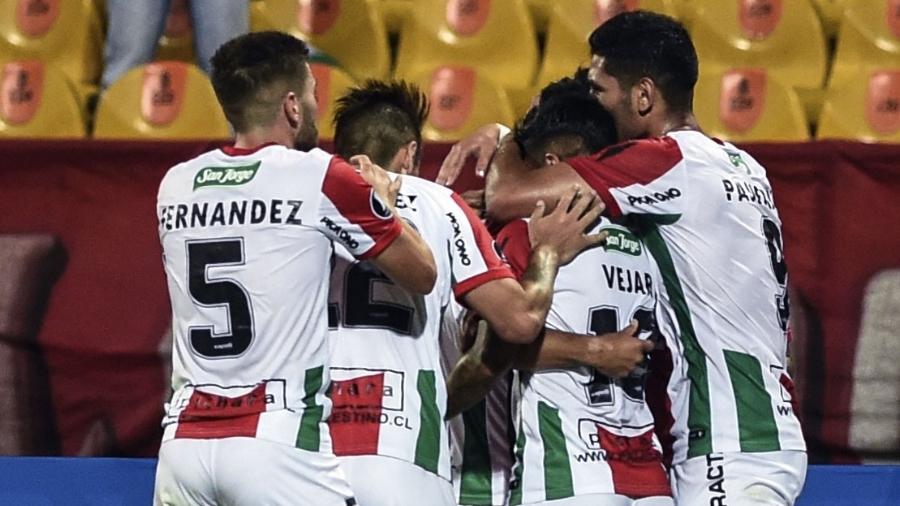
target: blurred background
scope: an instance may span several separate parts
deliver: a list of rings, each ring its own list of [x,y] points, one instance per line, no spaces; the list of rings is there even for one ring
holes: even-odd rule
[[[170,315],[156,229],[155,194],[161,177],[170,166],[226,141],[231,133],[206,77],[209,56],[222,41],[250,30],[283,30],[309,41],[316,51],[312,65],[318,84],[320,133],[327,149],[333,101],[359,80],[395,78],[417,82],[432,101],[422,173],[433,176],[452,142],[488,122],[513,123],[526,109],[537,89],[589,62],[587,37],[594,28],[622,10],[649,9],[677,17],[689,27],[702,63],[694,108],[706,133],[740,144],[767,166],[783,221],[792,297],[793,369],[799,387],[794,402],[803,421],[813,463],[900,463],[900,155],[900,49],[900,0],[170,0],[0,0],[0,455],[156,456],[163,403],[168,393]],[[467,170],[454,189],[476,189],[482,182]]]

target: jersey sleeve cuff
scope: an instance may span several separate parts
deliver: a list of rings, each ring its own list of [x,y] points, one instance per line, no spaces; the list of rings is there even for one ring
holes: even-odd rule
[[[617,201],[612,195],[609,187],[602,179],[597,177],[594,173],[596,169],[594,161],[586,157],[578,157],[567,160],[569,164],[578,174],[599,196],[606,206],[604,213],[611,218],[619,218],[622,214],[621,209]]]
[[[356,256],[357,259],[362,260],[368,260],[378,255],[399,237],[403,230],[402,223],[395,216],[393,226],[380,236],[373,246],[361,254]]]
[[[470,291],[481,286],[490,281],[507,278],[516,279],[513,273],[507,266],[496,267],[458,283],[453,288],[455,296],[459,302]]]

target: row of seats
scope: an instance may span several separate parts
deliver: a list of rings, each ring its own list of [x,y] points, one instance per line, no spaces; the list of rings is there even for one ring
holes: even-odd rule
[[[112,139],[147,139],[226,138],[231,133],[206,76],[197,67],[183,61],[156,62],[130,71],[103,94],[94,119],[93,137]],[[710,135],[736,141],[772,140],[799,141],[810,139],[810,131],[797,93],[762,68],[732,69],[720,74],[703,74],[696,89],[695,110],[701,123]],[[86,136],[86,121],[74,88],[60,70],[36,61],[6,63],[0,73],[0,137],[40,137],[73,138]],[[428,95],[433,107],[423,133],[429,141],[450,141],[459,139],[485,123],[497,121],[511,125],[515,118],[511,101],[504,87],[472,66],[443,66],[413,79]],[[900,142],[900,70],[878,70],[828,94],[818,125],[817,138],[855,138],[866,141]],[[317,82],[320,132],[324,139],[333,136],[332,116],[334,103],[356,81],[344,71],[323,63],[310,65]]]

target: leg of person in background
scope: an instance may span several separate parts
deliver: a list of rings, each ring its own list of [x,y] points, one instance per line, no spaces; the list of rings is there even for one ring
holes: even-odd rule
[[[249,31],[249,9],[248,0],[191,0],[190,5],[193,28],[195,52],[198,66],[208,74],[211,70],[210,59],[217,49],[227,41]]]
[[[152,61],[157,43],[164,29],[166,17],[169,9],[169,0],[106,0],[108,27],[104,52],[104,67],[101,83],[102,89],[106,89],[122,75],[133,67]]]

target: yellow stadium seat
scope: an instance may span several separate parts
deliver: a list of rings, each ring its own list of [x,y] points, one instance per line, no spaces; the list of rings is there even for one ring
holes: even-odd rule
[[[410,81],[417,84],[427,95],[430,103],[430,114],[423,131],[423,138],[432,141],[454,141],[464,137],[485,124],[495,122],[511,125],[516,120],[505,89],[474,67],[455,65],[439,67],[413,77]]]
[[[38,60],[10,62],[2,65],[0,72],[0,138],[10,137],[55,138],[81,138],[85,136],[85,125],[80,105],[76,97],[75,92],[67,77],[60,71]]]
[[[695,92],[694,109],[701,126],[708,135],[733,141],[804,141],[809,139],[808,127],[799,98],[793,89],[783,84],[761,68],[735,69],[718,74],[701,74]]]
[[[828,91],[818,125],[817,139],[831,138],[852,139],[868,142],[900,142],[900,66],[889,69],[872,69],[864,74],[867,78],[847,80],[843,85],[833,88]]]
[[[733,67],[765,67],[770,74],[789,86],[813,89],[823,87],[827,64],[827,50],[821,23],[812,5],[806,0],[690,0],[693,8],[691,30],[702,70],[711,73],[721,73]]]
[[[387,30],[392,33],[398,33],[406,19],[410,16],[415,5],[415,0],[381,0],[381,9]]]
[[[357,79],[373,78],[382,79],[389,77],[391,63],[387,32],[382,18],[380,6],[382,0],[269,0],[251,5],[251,26],[253,30],[273,29],[288,32],[307,41],[320,50],[336,59],[345,70]]]
[[[83,103],[89,94],[96,91],[102,65],[102,26],[100,14],[94,1],[90,0],[0,0],[0,60],[39,60],[54,66],[64,73],[75,86]]]
[[[463,65],[477,68],[478,72],[505,87],[511,98],[518,102],[530,100],[532,86],[538,63],[538,48],[533,26],[524,0],[417,0],[416,8],[401,30],[394,76],[401,80],[429,73],[442,65]]]
[[[556,2],[552,4],[543,59],[537,80],[538,89],[562,77],[571,75],[579,66],[587,66],[590,62],[590,53],[588,38],[595,28],[611,17],[621,12],[639,9],[649,10],[673,16],[678,14],[676,1],[672,0],[570,0],[566,3]]]
[[[316,80],[316,96],[318,108],[317,121],[320,139],[332,139],[334,135],[334,125],[333,121],[334,107],[336,100],[345,94],[347,90],[355,84],[351,76],[339,68],[322,63],[311,63],[310,68]]]
[[[103,93],[98,106],[93,134],[94,138],[143,139],[211,139],[226,138],[230,136],[230,129],[206,75],[196,66],[184,62],[166,61],[149,64],[130,70]]]
[[[193,62],[194,58],[192,23],[188,0],[171,0],[170,11],[166,20],[165,30],[158,43],[155,59],[163,61],[174,60]]]
[[[859,74],[870,67],[900,67],[900,3],[896,0],[846,0],[846,7],[844,11],[844,20],[841,26],[829,87],[839,87],[851,80],[858,79]]]

